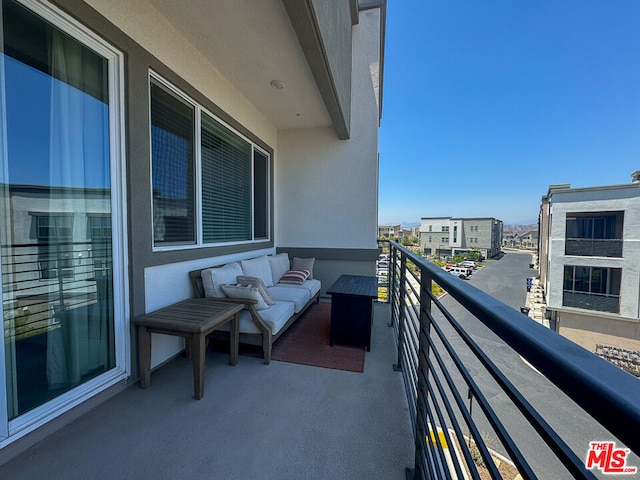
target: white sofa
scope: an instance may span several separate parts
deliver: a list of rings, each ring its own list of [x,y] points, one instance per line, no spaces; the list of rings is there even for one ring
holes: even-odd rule
[[[221,301],[245,304],[246,308],[240,313],[240,343],[262,345],[265,365],[270,363],[272,346],[282,333],[314,302],[318,301],[322,283],[313,277],[313,259],[303,259],[295,258],[291,261],[286,253],[275,255],[263,256],[219,266],[191,271],[189,274],[196,297],[216,298]],[[225,331],[214,332],[214,336],[226,335],[228,339],[228,324]],[[309,271],[309,275],[306,279],[299,271]]]

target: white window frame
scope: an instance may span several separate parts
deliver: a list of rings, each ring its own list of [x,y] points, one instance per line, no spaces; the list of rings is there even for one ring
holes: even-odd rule
[[[125,172],[124,90],[124,54],[110,43],[64,12],[44,0],[15,0],[20,4],[108,60],[110,157],[112,226],[113,284],[115,367],[100,375],[12,420],[8,421],[5,354],[4,341],[0,342],[0,393],[0,449],[66,412],[131,375],[130,356],[128,277],[127,232]],[[6,154],[6,142],[2,134],[3,149]],[[6,119],[2,117],[1,121],[4,129]],[[4,79],[4,71],[0,71],[0,76]],[[2,314],[2,305],[0,301],[0,314]]]
[[[155,82],[194,108],[195,115],[194,150],[195,157],[194,162],[195,173],[194,178],[195,182],[194,189],[195,200],[194,213],[196,219],[195,232],[195,243],[190,243],[166,245],[157,245],[152,234],[152,251],[170,251],[195,249],[219,246],[253,244],[268,242],[271,240],[271,229],[272,207],[271,203],[272,184],[271,180],[272,170],[272,157],[270,153],[206,108],[156,72],[150,69],[148,78],[149,98],[149,126],[151,130],[151,81]],[[201,122],[203,113],[209,116],[239,137],[251,145],[251,211],[250,215],[252,239],[246,240],[226,242],[205,243],[203,239],[202,214],[202,181]],[[266,192],[266,228],[267,236],[263,238],[255,238],[255,162],[254,155],[257,150],[267,158]],[[151,154],[149,158],[150,184],[149,198],[153,201],[153,187],[152,183],[153,173],[153,160]],[[149,138],[151,152],[153,148],[151,134]],[[153,226],[153,215],[150,222]]]

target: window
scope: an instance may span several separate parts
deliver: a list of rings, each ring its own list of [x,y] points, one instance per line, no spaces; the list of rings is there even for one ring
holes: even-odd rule
[[[38,215],[35,217],[36,225],[36,236],[40,242],[57,241],[57,242],[66,241],[71,241],[73,236],[73,215],[46,215]]]
[[[151,118],[152,164],[153,215],[154,240],[156,244],[184,244],[195,243],[194,160],[195,108],[167,91],[161,86],[151,81]]]
[[[432,232],[432,225],[429,225],[429,232]]]
[[[457,241],[457,226],[454,226],[453,235],[453,242],[456,243]]]
[[[111,217],[107,215],[87,215],[87,224],[88,232],[87,237],[95,242],[96,241],[103,241],[111,238]]]
[[[156,247],[252,242],[269,239],[269,179],[270,163],[269,156],[250,141],[225,125],[197,104],[152,75],[151,83],[152,168],[154,241]],[[199,148],[194,147],[199,136],[200,140]]]
[[[624,212],[599,212],[597,213],[567,213],[566,226],[565,255],[587,256],[622,257],[623,244],[622,239]]]
[[[615,313],[619,313],[619,299],[622,269],[614,268],[579,266],[564,266],[563,306]]]
[[[2,244],[1,271],[4,323],[0,362],[0,371],[5,372],[0,393],[0,437],[4,439],[18,432],[27,433],[39,423],[51,420],[71,404],[78,403],[130,375],[128,367],[129,333],[125,259],[126,224],[123,220],[123,152],[124,55],[93,32],[47,2],[1,0],[2,78],[0,82],[1,138],[3,150],[0,160],[4,200],[0,203]],[[104,241],[117,264],[109,278],[95,278],[88,259],[94,248],[88,240],[87,215],[96,208],[113,218],[113,235],[103,228]],[[24,348],[28,345],[37,345],[42,354]]]
[[[432,243],[432,238],[430,235],[428,238],[428,242],[431,243]]]

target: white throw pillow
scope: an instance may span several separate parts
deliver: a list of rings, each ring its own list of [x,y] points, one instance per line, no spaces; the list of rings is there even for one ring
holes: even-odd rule
[[[255,286],[248,284],[225,284],[220,287],[229,298],[242,299],[256,300],[257,302],[254,306],[256,310],[263,310],[269,308],[259,291]]]
[[[273,286],[273,280],[270,265],[266,255],[255,258],[241,261],[242,273],[239,275],[243,275],[255,277],[262,279],[266,286]]]
[[[282,253],[277,255],[272,256],[268,256],[268,260],[270,264],[273,285],[277,284],[282,276],[290,269],[290,261],[287,253]]]
[[[237,283],[237,276],[243,274],[242,270],[239,264],[235,262],[232,262],[221,267],[205,269],[201,272],[201,276],[205,293],[205,297],[225,297],[224,291],[220,287],[225,284]]]
[[[275,301],[271,295],[261,278],[242,275],[237,277],[237,282],[244,284],[248,284],[252,285],[257,288],[260,293],[265,301],[269,306],[275,305]]]

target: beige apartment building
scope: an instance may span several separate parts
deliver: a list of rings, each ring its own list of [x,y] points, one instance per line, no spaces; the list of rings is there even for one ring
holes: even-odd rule
[[[478,249],[484,258],[490,258],[498,254],[501,250],[502,240],[503,222],[495,218],[466,218],[444,217],[422,217],[420,231],[420,246],[423,253],[428,256],[449,256]]]

